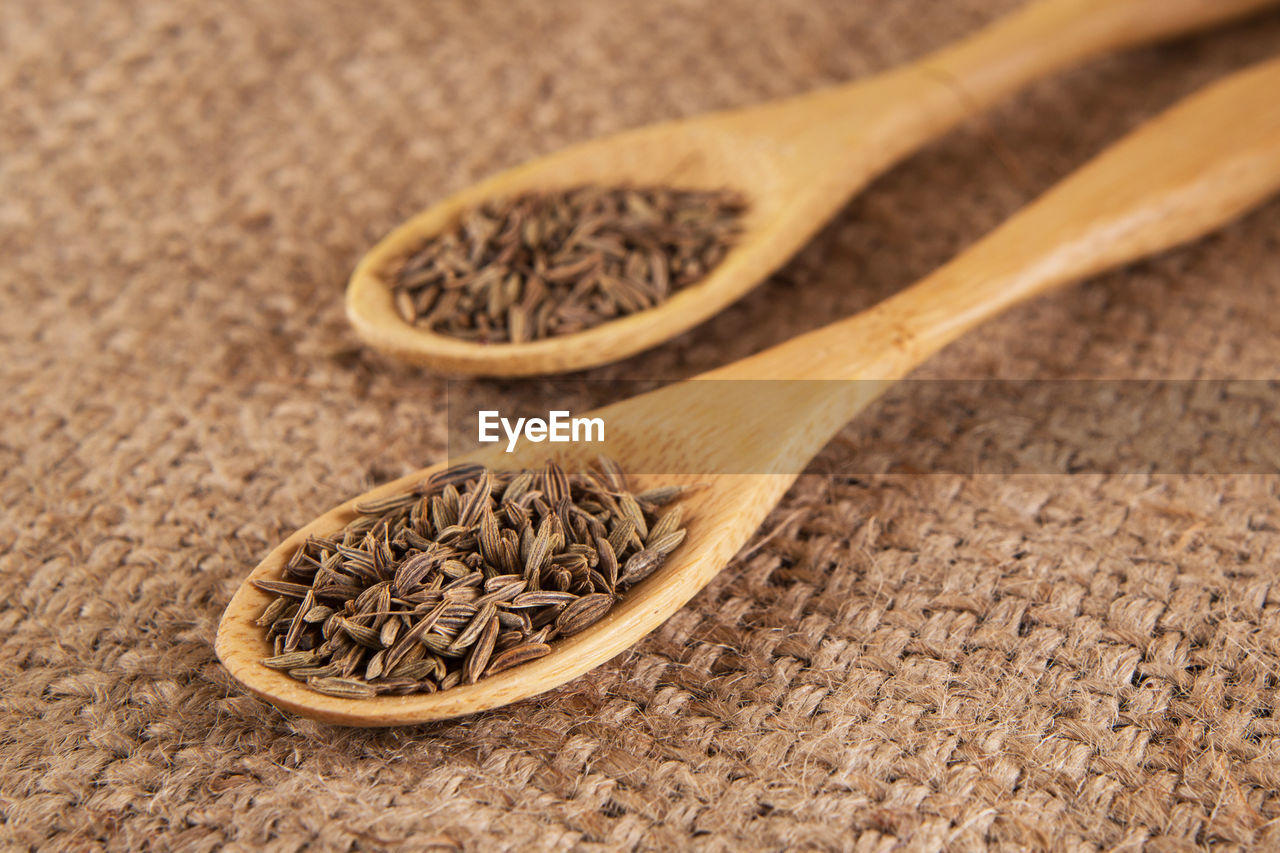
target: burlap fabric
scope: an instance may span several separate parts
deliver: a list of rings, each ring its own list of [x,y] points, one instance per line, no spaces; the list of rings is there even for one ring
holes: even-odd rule
[[[211,652],[216,620],[246,570],[288,531],[345,497],[439,457],[444,442],[442,380],[362,350],[344,324],[340,294],[361,252],[403,217],[489,172],[602,132],[803,91],[885,68],[972,30],[1013,1],[470,3],[6,2],[0,14],[0,249],[3,259],[0,566],[7,602],[0,614],[0,847],[58,849],[511,849],[1118,849],[1280,845],[1277,684],[1280,661],[1280,480],[1265,476],[842,476],[863,452],[892,455],[899,439],[947,448],[951,429],[926,400],[869,411],[823,454],[740,558],[661,630],[618,659],[544,697],[454,723],[378,731],[328,727],[282,714],[236,689]],[[665,346],[590,376],[678,377],[725,362],[880,300],[939,264],[1121,133],[1203,83],[1278,49],[1280,18],[1106,60],[1031,89],[879,179],[776,278],[712,321]],[[1273,203],[1209,240],[1026,306],[944,352],[924,376],[1274,377],[1280,338],[1280,205]],[[515,399],[527,385],[498,384]]]

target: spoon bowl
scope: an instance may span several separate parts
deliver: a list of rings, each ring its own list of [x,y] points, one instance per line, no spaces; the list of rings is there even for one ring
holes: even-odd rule
[[[451,196],[401,225],[371,250],[355,269],[347,289],[346,314],[363,341],[395,357],[451,374],[515,376],[565,372],[615,361],[656,345],[701,323],[757,285],[795,253],[853,194],[886,168],[1004,95],[1044,75],[1105,52],[1190,31],[1275,4],[1276,0],[1039,0],[973,36],[908,65],[860,81],[772,103],[649,126],[585,142],[493,176]],[[648,186],[739,191],[749,204],[736,245],[703,280],[678,291],[660,305],[576,333],[521,343],[476,343],[416,328],[397,313],[389,283],[398,265],[427,240],[451,227],[463,212],[488,200],[532,192],[550,192],[588,185],[605,187]]]
[[[604,618],[580,633],[555,641],[552,653],[543,658],[439,693],[347,699],[319,694],[282,673],[258,663],[273,653],[263,630],[253,623],[273,597],[248,583],[241,587],[228,607],[219,632],[219,656],[243,685],[282,709],[327,722],[364,726],[407,724],[459,716],[532,696],[571,680],[629,648],[635,638],[651,632],[698,591],[726,564],[754,529],[745,529],[752,521],[742,516],[728,477],[684,498],[685,512],[698,520],[687,527],[687,538],[664,567],[631,588]],[[350,501],[321,516],[286,540],[250,574],[250,580],[279,578],[290,555],[311,535],[324,535],[338,530],[357,515]],[[756,501],[764,514],[786,490],[794,477],[745,476],[742,483],[758,494]],[[443,466],[435,466],[372,491],[361,499],[404,492]],[[662,477],[652,475],[629,478],[636,487],[699,483],[699,478],[688,476]]]
[[[776,268],[790,252],[779,225],[787,220],[785,204],[794,188],[778,160],[764,148],[745,145],[733,129],[708,122],[650,126],[605,139],[586,142],[489,178],[450,197],[399,226],[364,257],[352,275],[347,292],[347,314],[357,333],[366,341],[395,356],[445,372],[511,376],[560,372],[611,361],[656,344],[712,315],[757,283],[759,268]],[[737,246],[696,286],[677,291],[657,309],[634,313],[578,333],[520,343],[480,344],[417,328],[404,321],[396,310],[388,282],[397,266],[428,239],[450,227],[463,212],[493,198],[587,186],[677,186],[690,189],[737,188],[750,203],[740,222],[743,232]]]

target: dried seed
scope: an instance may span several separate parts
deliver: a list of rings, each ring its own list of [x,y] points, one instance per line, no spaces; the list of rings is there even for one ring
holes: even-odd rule
[[[677,505],[664,513],[650,529],[646,537],[646,546],[652,547],[654,542],[669,534],[678,531],[683,512],[683,507]]]
[[[665,555],[653,549],[646,549],[636,553],[629,558],[622,571],[620,582],[630,584],[638,582],[651,574],[665,562]]]
[[[353,622],[351,619],[341,618],[339,626],[349,636],[362,646],[375,649],[381,648],[380,635],[378,630]]]
[[[391,677],[421,680],[433,674],[436,670],[436,657],[429,660],[419,660],[400,662],[390,673]]]
[[[600,572],[607,581],[611,591],[617,586],[619,569],[614,550],[608,539],[597,536],[596,541]]]
[[[332,696],[344,698],[367,698],[375,695],[376,691],[365,682],[357,679],[347,678],[329,677],[327,678],[311,678],[307,680],[308,687],[321,693]]]
[[[618,498],[619,507],[625,516],[632,521],[639,536],[642,540],[648,537],[648,526],[645,520],[643,512],[634,497],[630,493],[624,492]]]
[[[543,657],[551,651],[550,646],[540,642],[533,642],[524,644],[504,651],[493,658],[485,674],[493,674],[518,665]]]
[[[579,598],[572,593],[560,591],[544,591],[540,590],[521,593],[512,600],[508,606],[515,608],[536,608],[561,605],[569,603]]]
[[[263,665],[275,670],[288,670],[309,665],[317,658],[314,651],[295,651],[267,658],[261,661]]]
[[[330,663],[323,666],[299,667],[301,668],[290,669],[288,674],[295,679],[304,681],[309,678],[318,677],[327,677],[339,675],[341,668],[338,663]]]
[[[617,520],[608,538],[608,542],[615,554],[622,554],[632,544],[636,537],[636,530],[634,522],[629,518],[622,518]]]
[[[289,603],[289,599],[285,598],[276,598],[271,601],[264,610],[262,614],[254,623],[261,627],[268,627],[274,623],[283,613]]]
[[[399,678],[393,679],[385,678],[372,685],[378,694],[401,695],[418,692],[429,693],[435,692],[435,685],[430,682],[421,682],[417,679],[411,678]]]
[[[691,487],[683,486],[665,486],[647,490],[639,493],[635,496],[638,502],[656,507],[664,506],[682,496]]]
[[[664,534],[660,537],[652,538],[646,549],[656,552],[664,557],[682,543],[686,535],[686,530],[682,529],[677,529]]]
[[[330,617],[334,612],[332,608],[324,605],[314,605],[308,611],[303,620],[310,624],[322,623]]]
[[[374,654],[370,659],[367,665],[364,677],[367,680],[377,679],[382,675],[385,661],[385,649]]]
[[[301,599],[305,598],[311,587],[307,585],[281,581],[263,580],[254,580],[253,584],[262,591],[292,598]]]
[[[387,619],[382,626],[379,635],[379,643],[384,648],[389,648],[393,646],[403,624],[399,619]]]
[[[285,637],[284,652],[292,652],[297,650],[303,629],[306,625],[304,618],[314,603],[315,599],[314,590],[308,590],[301,603],[290,625]]]
[[[469,653],[464,666],[464,680],[468,683],[475,683],[483,673],[488,665],[494,649],[499,627],[499,623],[493,610],[490,614]]]
[[[418,494],[412,492],[404,494],[385,497],[380,499],[358,502],[352,508],[361,515],[381,515],[394,510],[411,505],[417,502],[419,498]]]
[[[555,628],[561,636],[570,636],[584,629],[602,618],[612,605],[614,599],[610,594],[594,593],[579,598],[567,606],[556,619]]]
[[[608,487],[614,491],[623,491],[627,488],[626,476],[620,465],[610,457],[599,455],[596,461]]]
[[[484,605],[472,618],[451,644],[451,650],[459,652],[465,650],[474,644],[481,633],[496,616],[496,606],[490,603]]]

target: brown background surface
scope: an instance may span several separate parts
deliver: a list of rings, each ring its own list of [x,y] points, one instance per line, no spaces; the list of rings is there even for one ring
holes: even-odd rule
[[[439,457],[444,443],[443,380],[361,350],[342,319],[341,287],[360,253],[402,218],[487,173],[595,134],[803,91],[883,69],[968,32],[1014,4],[1012,0],[815,2],[477,3],[9,2],[0,17],[0,376],[0,579],[0,845],[273,849],[421,848],[435,836],[478,849],[649,848],[874,850],[1041,846],[1084,849],[1280,844],[1280,723],[1274,715],[1280,659],[1280,480],[1262,476],[841,476],[860,453],[892,454],[896,436],[947,447],[949,428],[927,399],[867,413],[822,455],[743,555],[685,609],[632,651],[548,696],[454,723],[380,731],[342,730],[287,716],[237,690],[211,652],[217,618],[245,571],[290,530],[342,499]],[[1033,88],[913,158],[871,186],[780,274],[730,310],[667,346],[589,375],[674,378],[722,363],[879,300],[939,264],[1127,129],[1214,77],[1278,50],[1280,17],[1100,62]],[[1274,377],[1280,343],[1280,204],[1272,203],[1211,239],[1021,308],[935,358],[923,376]],[[517,399],[528,385],[494,382]]]

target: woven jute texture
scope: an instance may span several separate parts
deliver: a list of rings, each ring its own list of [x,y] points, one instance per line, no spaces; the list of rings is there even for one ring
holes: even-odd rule
[[[335,728],[286,715],[238,690],[211,651],[217,619],[245,572],[291,530],[344,498],[441,457],[444,445],[445,382],[361,349],[342,317],[341,288],[362,251],[404,217],[490,172],[594,135],[720,107],[753,103],[872,73],[959,37],[1013,6],[1012,0],[720,0],[312,3],[6,0],[0,13],[0,495],[0,849],[583,849],[830,850],[1264,848],[1280,845],[1280,726],[1275,715],[1280,654],[1280,481],[1269,475],[847,473],[869,451],[892,460],[897,441],[946,452],[954,435],[929,398],[869,410],[823,453],[741,555],[662,629],[598,670],[540,698],[454,722],[378,731]],[[1103,60],[1035,86],[915,156],[862,193],[779,275],[715,319],[658,349],[588,377],[686,377],[872,304],[940,264],[1124,132],[1214,77],[1263,58],[1280,46],[1280,17]],[[1273,202],[1207,240],[1022,307],[939,355],[922,377],[1274,377],[1280,349],[1280,205]],[[517,401],[538,383],[490,383]]]

